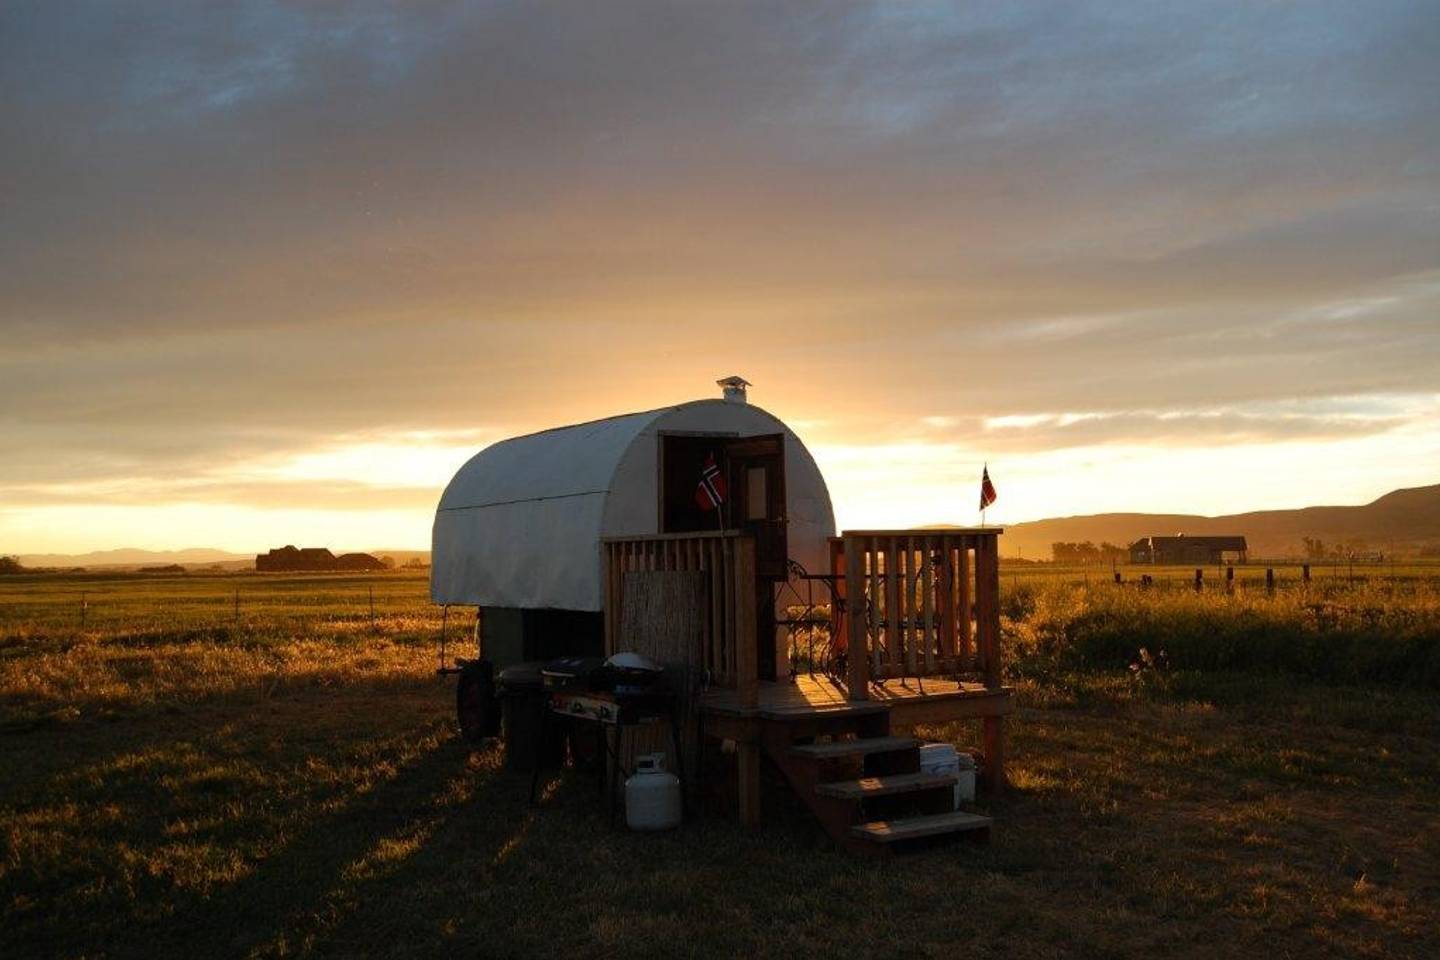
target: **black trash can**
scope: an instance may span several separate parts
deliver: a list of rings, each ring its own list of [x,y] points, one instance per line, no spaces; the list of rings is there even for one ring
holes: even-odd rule
[[[541,673],[542,662],[516,664],[499,672],[497,686],[502,705],[503,727],[507,768],[513,771],[532,772],[538,757],[544,769],[558,766],[562,755],[563,739],[559,723],[546,724],[544,715],[548,695],[543,688]],[[542,730],[546,732],[543,752],[540,743]]]

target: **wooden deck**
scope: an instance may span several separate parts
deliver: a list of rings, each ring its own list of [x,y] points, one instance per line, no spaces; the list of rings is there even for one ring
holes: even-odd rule
[[[801,675],[792,682],[760,682],[756,706],[746,706],[743,698],[733,689],[712,689],[702,696],[701,709],[707,713],[739,718],[753,717],[782,720],[818,713],[890,711],[896,724],[901,724],[920,707],[928,714],[956,713],[955,719],[993,713],[997,698],[1009,701],[1010,689],[993,690],[980,683],[933,677],[924,678],[912,677],[898,678],[881,683],[871,683],[867,700],[852,700],[845,686],[828,677]],[[970,704],[988,709],[966,709]],[[911,720],[907,722],[928,722],[924,720]]]
[[[1003,685],[998,596],[998,528],[933,531],[848,531],[830,541],[830,602],[820,620],[828,634],[830,656],[849,651],[844,677],[805,674],[784,682],[762,682],[759,651],[781,640],[759,613],[775,592],[775,584],[759,571],[755,537],[742,531],[666,534],[605,540],[606,653],[629,650],[706,675],[714,686],[694,703],[696,757],[708,742],[721,741],[723,755],[733,754],[740,819],[751,826],[760,823],[761,759],[768,757],[837,842],[869,851],[888,839],[973,830],[974,824],[952,817],[945,785],[919,775],[921,746],[905,732],[916,726],[975,719],[981,724],[980,782],[997,793],[1004,783],[1004,720],[1012,711],[1012,690]],[[907,810],[921,820],[890,819]]]

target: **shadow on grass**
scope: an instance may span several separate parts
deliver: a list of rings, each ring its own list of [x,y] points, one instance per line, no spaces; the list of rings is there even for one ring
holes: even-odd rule
[[[494,778],[493,764],[460,748],[443,718],[443,689],[430,682],[396,681],[361,684],[342,690],[317,690],[265,704],[209,705],[177,717],[162,712],[137,720],[4,735],[6,788],[0,802],[9,820],[0,882],[5,916],[0,951],[10,956],[105,955],[245,955],[276,940],[294,919],[321,911],[338,878],[363,860],[376,838],[404,825],[446,792],[480,790]]]
[[[1284,730],[1288,710],[1261,718],[1275,724],[1258,738],[1226,712],[1151,702],[1116,714],[1024,706],[1012,726],[1017,789],[994,808],[1000,819],[993,846],[946,849],[879,864],[845,857],[825,843],[788,789],[771,782],[764,831],[748,832],[724,816],[692,820],[676,832],[641,836],[608,825],[590,779],[570,772],[555,779],[541,808],[527,806],[528,777],[501,772],[498,752],[470,752],[451,732],[446,688],[429,681],[305,691],[255,710],[247,703],[199,711],[179,723],[167,716],[14,737],[35,751],[71,749],[72,763],[30,783],[18,810],[63,818],[71,807],[91,814],[37,838],[21,858],[6,857],[0,953],[6,956],[537,956],[556,952],[664,956],[938,954],[960,944],[979,955],[1056,956],[1080,940],[1092,956],[1197,951],[1217,941],[1254,947],[1281,930],[1291,951],[1340,955],[1366,942],[1411,948],[1430,854],[1405,854],[1409,838],[1378,814],[1403,800],[1413,825],[1428,816],[1416,772],[1403,765],[1355,778],[1376,744],[1329,728]],[[10,900],[22,890],[36,902],[10,915]],[[1354,807],[1352,822],[1326,811]],[[59,853],[62,842],[85,848],[78,854]],[[82,735],[100,741],[74,750]]]

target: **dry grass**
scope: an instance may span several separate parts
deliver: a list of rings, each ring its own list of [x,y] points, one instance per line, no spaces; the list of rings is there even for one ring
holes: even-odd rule
[[[1043,676],[1070,669],[1124,670],[1132,663],[1144,664],[1141,649],[1174,669],[1279,674],[1337,683],[1365,683],[1440,691],[1440,579],[1408,578],[1394,581],[1318,581],[1307,589],[1293,583],[1270,594],[1262,586],[1240,585],[1229,591],[1218,585],[1198,593],[1187,586],[1120,586],[1104,581],[1080,585],[1054,580],[1011,585],[1001,596],[1006,649],[1019,674]]]
[[[1298,685],[1281,677],[1181,674],[1153,683],[1095,670],[1023,680],[1011,748],[1014,791],[994,809],[1001,823],[991,847],[954,846],[887,862],[857,861],[832,851],[782,790],[766,794],[776,819],[758,834],[711,816],[664,836],[639,836],[608,828],[588,782],[568,775],[553,783],[542,809],[525,806],[526,780],[502,772],[496,753],[468,750],[452,733],[449,686],[435,679],[421,580],[383,580],[395,592],[374,633],[349,581],[312,583],[312,603],[278,603],[238,625],[185,617],[174,633],[140,627],[156,584],[108,586],[133,614],[81,633],[58,618],[16,616],[13,592],[0,597],[0,804],[0,954],[7,957],[194,956],[533,956],[576,951],[602,956],[1168,956],[1433,956],[1440,952],[1440,723],[1432,696],[1383,689]],[[973,730],[928,731],[967,743]]]

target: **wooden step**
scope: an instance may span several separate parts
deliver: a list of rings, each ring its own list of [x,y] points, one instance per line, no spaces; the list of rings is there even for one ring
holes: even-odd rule
[[[891,708],[883,702],[871,701],[820,705],[803,705],[764,707],[758,708],[757,714],[766,719],[781,721],[790,721],[810,719],[834,719],[850,717],[859,717],[885,713]]]
[[[875,821],[853,826],[850,832],[854,837],[882,843],[886,843],[944,834],[983,830],[988,830],[993,823],[990,817],[960,811],[911,817],[886,821]]]
[[[913,738],[886,736],[792,746],[789,751],[792,755],[817,760],[869,755],[879,753],[899,752],[917,747],[921,741]]]
[[[817,794],[845,800],[862,800],[875,797],[915,792],[954,786],[958,782],[955,776],[921,773],[910,773],[879,777],[869,777],[816,784],[814,790]]]

